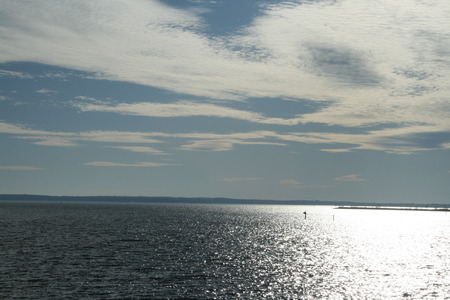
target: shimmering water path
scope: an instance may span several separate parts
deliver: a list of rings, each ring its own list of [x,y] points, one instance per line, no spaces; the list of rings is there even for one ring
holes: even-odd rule
[[[450,299],[450,213],[443,212],[335,210],[331,207],[240,205],[207,205],[48,203],[0,203],[0,299],[7,299],[420,299],[425,298]]]

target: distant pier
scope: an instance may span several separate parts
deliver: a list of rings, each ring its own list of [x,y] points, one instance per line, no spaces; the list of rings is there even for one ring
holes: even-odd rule
[[[411,211],[429,211],[446,212],[450,212],[450,208],[429,207],[399,207],[379,206],[338,206],[334,208],[337,209],[350,209],[371,210],[390,210]]]

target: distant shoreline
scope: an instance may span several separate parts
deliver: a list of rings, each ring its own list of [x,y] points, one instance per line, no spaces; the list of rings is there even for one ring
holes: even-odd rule
[[[238,204],[261,205],[310,205],[333,206],[338,209],[377,209],[400,210],[416,210],[439,211],[450,211],[450,204],[440,204],[394,203],[366,203],[346,201],[299,200],[273,200],[251,199],[240,199],[213,197],[177,197],[155,196],[58,196],[44,195],[22,194],[0,194],[0,201],[5,202],[5,201],[16,202],[22,201],[37,202],[70,202],[113,203],[156,203],[179,204]]]
[[[338,206],[334,208],[337,209],[349,209],[370,210],[391,210],[412,211],[427,211],[446,212],[450,212],[450,208],[444,207],[403,207],[385,206]]]

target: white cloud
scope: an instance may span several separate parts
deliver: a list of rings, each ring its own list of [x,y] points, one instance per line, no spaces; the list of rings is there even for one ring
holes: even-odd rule
[[[150,162],[127,163],[110,162],[106,161],[105,161],[97,161],[93,162],[84,163],[82,164],[86,166],[107,167],[153,167],[172,166],[178,166],[179,164],[160,163]]]
[[[320,151],[334,153],[343,153],[352,152],[352,150],[350,149],[341,149],[335,148],[337,149],[320,149]]]
[[[288,186],[289,188],[300,189],[326,189],[331,188],[334,186],[328,185],[307,185],[297,180],[293,179],[284,179],[279,181],[280,184]]]
[[[58,93],[56,91],[44,88],[34,91],[39,94],[54,94]]]
[[[181,145],[180,149],[184,150],[197,151],[228,151],[233,150],[235,145],[262,145],[283,146],[287,145],[283,143],[267,142],[262,141],[258,142],[247,141],[244,139],[226,139],[226,134],[225,137],[221,135],[217,135],[217,139],[208,139],[202,140],[202,139],[191,141],[187,144]]]
[[[258,181],[262,180],[262,178],[252,177],[232,177],[228,178],[223,178],[220,180],[227,182],[243,182],[254,181]]]
[[[32,75],[24,72],[20,72],[7,70],[1,70],[0,68],[0,77],[13,77],[23,79],[32,79],[33,77]]]
[[[359,174],[348,174],[350,175],[346,175],[338,177],[335,178],[336,181],[347,182],[359,182],[366,181],[365,179],[361,178],[361,175]]]
[[[339,144],[339,149],[321,149],[330,152],[343,152],[357,150],[373,150],[401,154],[409,154],[422,151],[441,149],[448,149],[450,135],[444,130],[439,130],[435,127],[427,125],[364,131],[360,133],[305,132],[298,132],[280,133],[273,131],[255,131],[219,134],[220,133],[203,133],[199,132],[183,133],[111,131],[65,132],[34,130],[21,125],[12,124],[0,121],[0,133],[10,134],[16,138],[30,140],[36,145],[49,146],[77,146],[89,142],[115,144],[121,143],[134,144],[146,144],[161,143],[165,140],[179,140],[183,144],[177,149],[195,151],[232,151],[236,145],[253,145],[286,146],[290,143],[300,143],[330,145]],[[152,152],[151,148],[135,148],[140,146],[121,145],[122,149],[132,151],[143,151]],[[430,135],[434,138],[424,138]]]
[[[28,166],[0,166],[0,170],[17,171],[31,171],[42,170],[44,169],[36,167]]]
[[[142,132],[118,131],[90,131],[88,132],[81,132],[77,134],[74,138],[75,140],[84,141],[89,141],[103,143],[130,143],[134,144],[139,143],[145,144],[152,143],[161,143],[161,141],[153,138],[155,136],[159,134],[157,134]]]
[[[327,189],[332,187],[334,186],[328,185],[306,185],[299,181],[294,179],[286,179],[278,181],[280,184],[288,186],[289,188],[300,189]]]
[[[85,105],[83,109],[152,116],[207,116],[232,118],[267,124],[292,125],[311,122],[348,127],[370,126],[382,124],[401,126],[413,133],[416,124],[428,124],[436,127],[433,131],[448,131],[450,127],[449,105],[450,37],[447,21],[450,17],[450,4],[446,2],[400,1],[375,1],[356,0],[336,2],[279,3],[267,6],[261,15],[255,18],[250,26],[241,29],[238,34],[222,37],[209,37],[198,30],[207,25],[201,17],[191,10],[185,11],[169,7],[153,0],[122,1],[116,0],[80,1],[46,1],[24,2],[4,0],[2,6],[3,16],[1,34],[9,42],[0,44],[0,61],[28,61],[44,63],[92,72],[99,77],[154,86],[176,92],[215,99],[240,100],[252,97],[272,97],[306,99],[313,101],[329,101],[329,107],[291,119],[272,118],[256,113],[204,103],[181,102],[173,104],[149,103],[110,106],[100,105]],[[28,74],[1,70],[0,75],[30,78]]]
[[[281,185],[282,184],[294,186],[298,186],[302,184],[301,182],[293,179],[283,179],[285,180],[280,180]]]
[[[155,0],[122,1],[118,0],[78,1],[22,1],[4,0],[0,9],[5,17],[2,21],[1,36],[9,42],[0,43],[0,62],[27,61],[43,63],[92,72],[97,77],[149,85],[176,92],[214,99],[239,100],[261,97],[307,99],[311,101],[328,101],[329,107],[292,119],[269,118],[256,113],[236,110],[217,105],[196,103],[119,105],[115,106],[85,106],[86,110],[106,110],[129,114],[166,115],[202,115],[240,119],[258,123],[290,125],[309,122],[349,127],[373,126],[381,124],[401,126],[413,133],[414,125],[425,124],[437,126],[435,131],[449,130],[450,35],[447,24],[450,17],[450,3],[403,0],[395,1],[382,0],[378,1],[354,0],[335,2],[324,1],[300,3],[282,2],[266,6],[261,15],[256,17],[250,25],[226,37],[209,37],[200,30],[205,24],[203,19],[192,10],[185,11],[167,6]],[[1,71],[0,76],[30,77],[24,73]]]
[[[232,150],[234,145],[233,141],[227,140],[197,140],[181,146],[180,149],[184,150],[199,151],[228,151]]]
[[[165,154],[164,152],[157,149],[151,147],[135,146],[112,146],[108,148],[113,148],[125,150],[133,152],[149,154],[163,155]]]
[[[277,118],[270,118],[254,112],[239,110],[220,105],[187,101],[181,101],[174,103],[155,103],[145,102],[128,104],[124,103],[114,105],[82,103],[76,105],[83,111],[93,111],[112,112],[121,114],[154,117],[183,117],[202,116],[209,117],[232,118],[257,123],[265,124],[288,125],[297,125],[302,121],[298,118],[289,119]]]
[[[18,125],[0,121],[0,133],[9,134],[21,139],[32,140],[34,144],[46,146],[76,146],[83,142],[114,143],[159,143],[161,142],[150,137],[161,134],[156,133],[148,134],[150,133],[119,131],[102,131],[72,132],[63,132],[53,131],[37,130],[29,128],[23,125]]]
[[[33,144],[42,146],[61,147],[71,147],[78,146],[78,144],[74,141],[70,139],[57,137],[53,136],[52,137],[38,136],[40,137],[32,136],[24,136],[18,138],[24,139],[28,139],[35,140]]]

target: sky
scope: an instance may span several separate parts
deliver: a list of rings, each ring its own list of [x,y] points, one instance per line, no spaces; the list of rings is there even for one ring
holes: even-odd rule
[[[0,193],[63,195],[107,195],[201,197],[223,197],[253,199],[420,203],[450,203],[450,2],[414,0],[305,0],[301,1],[247,0],[48,0],[39,1],[0,0]]]

